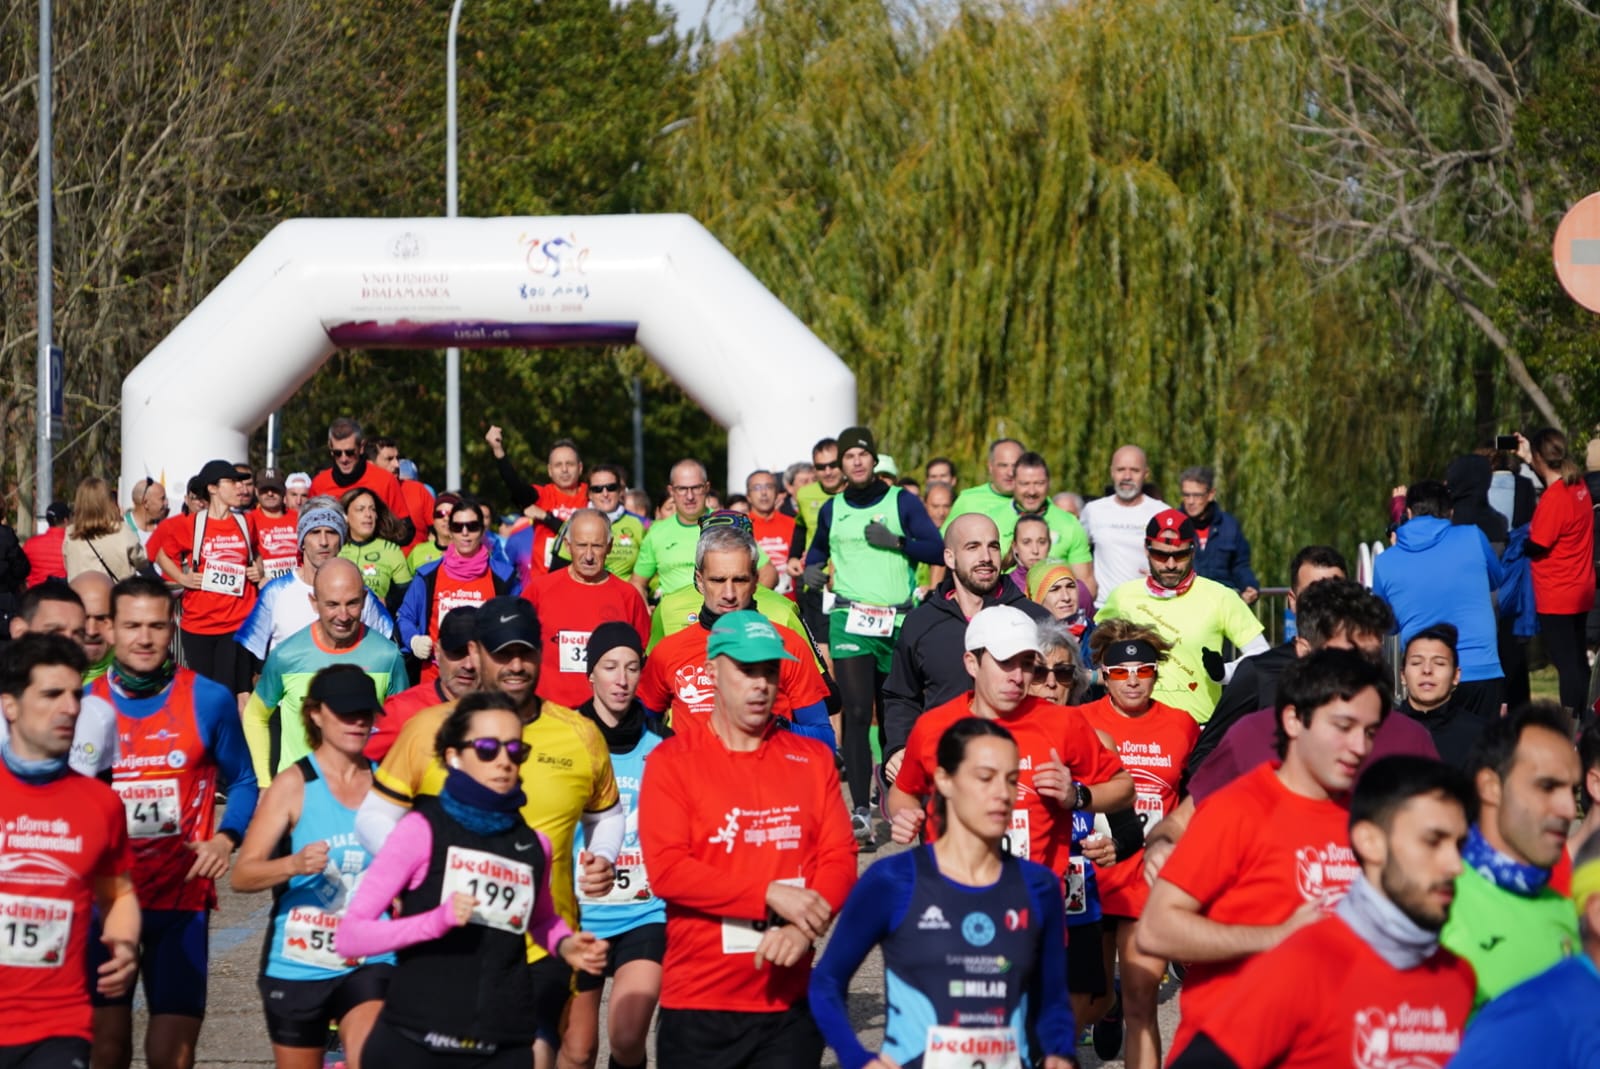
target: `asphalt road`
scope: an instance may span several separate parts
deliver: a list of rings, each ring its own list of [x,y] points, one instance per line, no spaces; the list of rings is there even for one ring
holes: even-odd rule
[[[271,898],[268,894],[236,895],[222,887],[220,910],[213,919],[209,1011],[200,1040],[197,1062],[200,1067],[272,1067],[272,1051],[265,1032],[261,1003],[256,987],[263,929]],[[851,986],[850,1011],[859,1033],[870,1048],[881,1037],[884,1021],[882,964],[880,955],[875,951],[859,970]],[[1163,991],[1161,1016],[1163,1035],[1169,1041],[1177,1021],[1175,992],[1171,985]],[[1087,1045],[1077,1050],[1083,1069],[1101,1066],[1122,1066],[1120,1059],[1102,1063]],[[136,1014],[136,1067],[145,1065],[142,1056],[143,1006],[138,1004]],[[898,848],[886,846],[876,854],[862,854],[862,867]],[[607,1053],[603,1035],[598,1065],[605,1066]],[[824,1057],[823,1067],[838,1066],[830,1050]]]

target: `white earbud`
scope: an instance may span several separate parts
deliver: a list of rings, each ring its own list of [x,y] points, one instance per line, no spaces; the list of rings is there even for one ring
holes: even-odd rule
[[[450,767],[454,769],[459,769],[461,766],[458,758],[451,758],[449,762]]]

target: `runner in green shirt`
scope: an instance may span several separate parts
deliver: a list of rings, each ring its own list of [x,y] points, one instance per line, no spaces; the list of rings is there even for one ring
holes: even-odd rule
[[[1478,981],[1476,1004],[1481,1005],[1575,953],[1580,946],[1576,911],[1572,901],[1549,886],[1551,871],[1564,855],[1567,829],[1576,817],[1575,789],[1581,777],[1580,763],[1571,740],[1571,724],[1559,706],[1536,702],[1488,724],[1477,742],[1474,765],[1480,813],[1462,848],[1463,870],[1455,885],[1455,899],[1441,938],[1443,945],[1473,965]]]
[[[630,580],[643,596],[649,597],[650,581],[656,579],[658,596],[664,596],[693,585],[695,549],[700,533],[700,521],[706,512],[706,500],[710,488],[708,475],[704,466],[696,460],[686,459],[675,464],[670,474],[669,489],[675,504],[674,516],[655,522],[644,534]],[[776,587],[776,571],[763,552],[758,559],[758,581],[763,587]]]

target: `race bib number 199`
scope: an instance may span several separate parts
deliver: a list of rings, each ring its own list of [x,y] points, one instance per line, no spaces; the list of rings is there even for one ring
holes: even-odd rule
[[[535,899],[535,891],[532,867],[492,853],[450,846],[446,859],[446,870],[441,891],[441,901],[447,900],[455,893],[465,893],[478,902],[469,922],[520,934],[526,934]]]

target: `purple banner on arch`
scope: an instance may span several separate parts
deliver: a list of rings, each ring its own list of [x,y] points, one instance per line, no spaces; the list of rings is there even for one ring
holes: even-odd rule
[[[328,336],[339,348],[496,348],[576,346],[601,346],[615,344],[632,344],[636,339],[638,323],[634,322],[531,323],[475,320],[421,322],[401,319],[394,321],[371,320],[347,322],[326,326]]]

